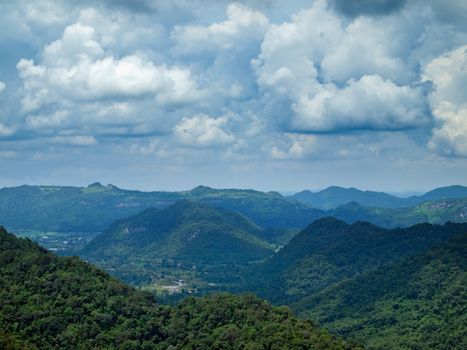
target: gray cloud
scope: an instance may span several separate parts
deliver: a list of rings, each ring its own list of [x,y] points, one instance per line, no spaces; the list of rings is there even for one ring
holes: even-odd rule
[[[407,0],[331,0],[330,3],[336,10],[345,15],[351,17],[362,15],[374,15],[378,16],[385,15],[398,11],[406,4]]]

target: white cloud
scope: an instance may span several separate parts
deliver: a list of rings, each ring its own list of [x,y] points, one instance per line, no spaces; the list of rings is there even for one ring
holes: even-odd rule
[[[237,49],[247,44],[252,40],[261,40],[269,24],[268,18],[263,14],[257,11],[252,10],[244,5],[236,3],[232,3],[226,8],[227,20],[207,26],[195,25],[188,25],[176,26],[171,36],[177,43],[175,50],[181,53],[187,53],[202,52],[207,50],[224,49]]]
[[[221,127],[228,123],[227,117],[223,116],[222,117],[214,118],[202,114],[191,117],[183,118],[173,129],[176,139],[183,145],[197,147],[207,147],[216,145],[220,145],[233,142],[234,140],[234,136],[230,134]]]
[[[48,142],[53,143],[69,145],[74,146],[91,146],[97,144],[97,140],[92,136],[84,135],[74,135],[72,136],[56,136],[49,139],[48,138]]]
[[[388,80],[384,80],[377,75],[364,76],[359,80],[349,80],[346,86],[342,89],[334,88],[324,88],[322,92],[309,99],[304,97],[293,106],[296,116],[292,123],[294,129],[307,131],[326,132],[344,129],[401,130],[426,125],[428,121],[426,115],[424,98],[420,90],[405,86],[399,86]]]
[[[412,33],[405,35],[404,30],[411,20],[404,19],[378,19],[359,17],[349,22],[334,12],[324,0],[317,0],[310,9],[301,11],[292,17],[291,21],[271,28],[266,35],[261,47],[261,54],[252,63],[256,73],[258,84],[264,92],[265,103],[276,106],[270,109],[284,113],[284,107],[290,111],[290,116],[282,123],[289,126],[289,130],[307,132],[343,132],[348,129],[373,130],[392,130],[409,129],[427,125],[423,92],[411,84],[418,78],[407,58],[410,54],[409,44],[416,34]]]
[[[2,81],[0,81],[0,92],[1,94],[4,90],[5,92],[6,86],[6,84]]]
[[[433,82],[433,91],[430,96],[430,105],[437,124],[433,132],[432,138],[429,142],[429,147],[443,154],[467,157],[467,96],[465,92],[467,84],[467,46],[462,46],[434,60],[427,65],[424,70],[425,79]]]

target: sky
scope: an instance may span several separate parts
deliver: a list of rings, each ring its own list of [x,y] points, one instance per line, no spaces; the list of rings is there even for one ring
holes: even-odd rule
[[[0,187],[24,184],[83,185],[98,181],[126,188],[146,190],[185,190],[201,184],[219,188],[253,188],[263,190],[293,191],[324,188],[331,185],[397,192],[420,191],[452,184],[467,185],[467,2],[463,0],[246,0],[237,2],[206,0],[106,0],[62,1],[58,0],[16,1],[0,0],[0,156]]]

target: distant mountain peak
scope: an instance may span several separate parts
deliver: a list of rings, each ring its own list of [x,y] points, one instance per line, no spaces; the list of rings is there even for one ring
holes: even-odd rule
[[[205,193],[213,191],[213,188],[207,186],[201,185],[199,185],[191,190],[190,193],[194,194],[198,194]]]
[[[105,187],[99,182],[95,182],[90,184],[86,187],[89,188],[100,188]]]

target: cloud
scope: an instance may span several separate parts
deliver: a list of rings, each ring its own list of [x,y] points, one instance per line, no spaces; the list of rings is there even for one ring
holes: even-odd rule
[[[4,90],[5,92],[6,86],[6,84],[2,81],[0,81],[0,92],[1,94]]]
[[[171,35],[177,44],[176,48],[177,52],[184,53],[200,53],[207,50],[226,49],[238,49],[247,45],[250,40],[261,40],[269,24],[268,18],[262,13],[253,10],[244,5],[237,3],[233,3],[228,5],[226,10],[227,20],[207,26],[195,25],[188,25],[176,26]]]
[[[467,96],[464,91],[467,85],[467,46],[462,46],[432,61],[425,67],[424,71],[425,79],[433,82],[433,91],[430,95],[430,103],[436,124],[432,137],[428,144],[430,148],[443,154],[467,157]]]
[[[18,62],[17,67],[20,77],[24,80],[24,90],[23,108],[28,111],[40,108],[44,104],[61,97],[74,101],[85,100],[93,100],[107,98],[135,98],[151,96],[162,103],[181,103],[196,100],[200,93],[188,69],[155,64],[151,61],[137,54],[126,56],[119,59],[111,56],[105,56],[103,50],[97,42],[91,39],[94,35],[93,29],[80,25],[75,25],[66,28],[62,39],[47,46],[45,50],[43,63],[37,65],[31,60],[22,59]]]
[[[0,137],[7,137],[13,135],[15,132],[15,128],[11,127],[9,127],[0,122]]]
[[[94,137],[86,135],[75,135],[73,136],[56,136],[49,139],[48,140],[49,143],[53,143],[69,145],[74,146],[91,146],[97,144],[97,140]]]
[[[394,130],[408,129],[426,125],[427,121],[424,98],[420,90],[406,86],[399,86],[388,80],[384,80],[378,75],[363,76],[360,80],[349,80],[345,87],[341,89],[333,88],[328,88],[310,99],[304,97],[293,106],[296,116],[292,123],[293,129],[313,132],[331,132],[343,129]]]
[[[44,46],[43,51],[35,63],[32,59],[21,58],[16,66],[22,85],[19,93],[24,121],[20,128],[27,130],[31,138],[30,131],[42,135],[66,130],[70,134],[80,137],[82,133],[90,133],[89,137],[96,135],[120,135],[125,136],[169,132],[178,119],[165,124],[156,122],[169,116],[168,108],[182,109],[186,106],[203,98],[205,93],[199,86],[189,67],[156,63],[140,50],[123,55],[117,54],[133,46],[129,44],[123,47],[121,41],[142,40],[136,36],[132,39],[128,39],[131,29],[122,35],[122,40],[118,40],[118,35],[125,31],[121,24],[129,25],[127,16],[116,17],[117,23],[101,24],[109,20],[93,9],[80,11],[79,21],[65,27],[60,38]],[[136,33],[140,33],[140,28],[136,27]]]
[[[173,129],[176,139],[183,145],[195,147],[207,147],[216,145],[220,145],[233,142],[235,138],[221,127],[228,123],[228,118],[224,116],[216,118],[213,118],[206,115],[197,115],[189,118],[183,118]]]
[[[258,83],[264,92],[269,104],[286,106],[289,110],[290,118],[282,121],[288,127],[287,131],[328,133],[344,132],[348,130],[397,130],[425,127],[430,124],[423,90],[416,86],[417,75],[412,69],[413,65],[407,61],[411,51],[406,47],[413,37],[404,33],[405,25],[410,25],[404,20],[379,23],[371,18],[357,18],[348,24],[328,8],[326,1],[317,1],[310,9],[301,11],[288,22],[271,28],[266,35],[258,59],[253,61]],[[394,36],[400,39],[397,44],[388,44]],[[283,106],[274,108],[284,113]]]
[[[361,15],[387,15],[396,11],[400,10],[405,4],[408,0],[340,0],[330,0],[330,4],[338,11],[343,14],[347,16],[353,17]]]
[[[18,159],[44,159],[60,168],[68,160],[67,152],[79,155],[69,169],[87,161],[89,170],[102,163],[112,168],[131,163],[127,169],[143,169],[140,160],[155,159],[182,174],[200,164],[215,164],[226,173],[233,169],[264,170],[270,167],[295,167],[294,175],[313,162],[353,160],[372,158],[377,165],[386,161],[401,164],[431,157],[461,164],[465,151],[465,107],[462,56],[454,50],[467,42],[464,2],[459,0],[365,1],[316,0],[270,1],[249,0],[231,1],[181,0],[169,2],[142,0],[135,2],[85,0],[79,3],[60,0],[35,2],[20,0],[16,2],[0,2],[0,20],[11,30],[0,32],[0,63],[1,79],[8,87],[0,96],[0,150],[15,150]],[[95,162],[99,156],[113,160]]]

